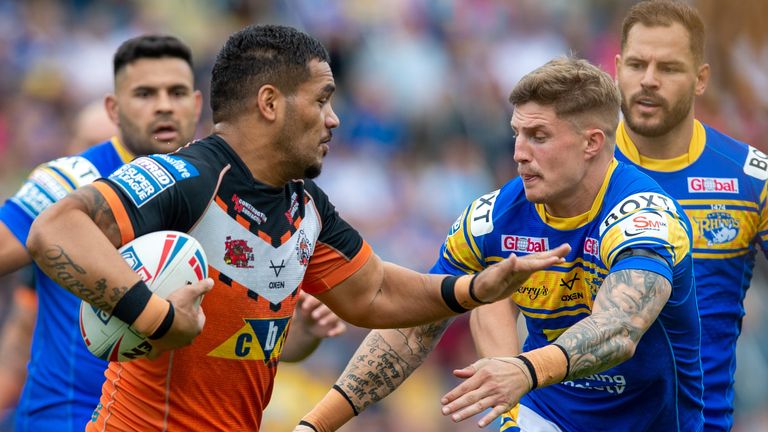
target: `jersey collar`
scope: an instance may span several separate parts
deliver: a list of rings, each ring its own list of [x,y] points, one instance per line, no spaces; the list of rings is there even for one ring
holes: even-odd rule
[[[579,215],[571,217],[558,217],[550,215],[546,212],[544,204],[535,204],[536,210],[542,220],[551,227],[560,230],[571,230],[579,228],[585,225],[596,217],[600,210],[611,178],[618,164],[617,160],[613,159],[610,163],[603,182],[595,198],[589,211]]]
[[[114,136],[110,139],[115,150],[118,154],[123,163],[127,163],[133,160],[135,157],[128,149],[124,147],[118,136]]]
[[[650,170],[660,172],[672,172],[681,170],[693,164],[703,152],[706,141],[706,135],[704,127],[699,121],[694,119],[694,128],[690,143],[688,152],[675,158],[667,159],[655,159],[640,155],[634,143],[633,143],[626,130],[625,122],[622,120],[617,129],[617,145],[621,152],[631,161],[635,164]]]

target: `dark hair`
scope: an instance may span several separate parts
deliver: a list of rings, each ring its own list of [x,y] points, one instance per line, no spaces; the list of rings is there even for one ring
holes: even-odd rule
[[[551,61],[524,76],[517,84],[511,93],[509,100],[515,107],[530,102],[553,107],[557,117],[568,119],[579,125],[585,120],[589,123],[598,125],[609,137],[613,137],[619,121],[620,99],[619,91],[610,75],[585,60],[568,57],[561,57]]]
[[[251,25],[231,35],[217,56],[212,72],[210,99],[214,123],[231,119],[238,115],[245,107],[245,103],[265,84],[275,85],[279,90],[287,94],[292,94],[300,84],[309,78],[309,62],[314,59],[324,62],[330,63],[329,53],[320,42],[305,33],[291,27],[274,25]]]
[[[695,8],[685,3],[662,0],[663,1],[655,0],[651,1],[643,1],[633,6],[629,11],[622,24],[621,41],[621,51],[625,48],[629,32],[637,23],[650,27],[662,26],[668,27],[675,23],[681,24],[688,31],[690,49],[697,64],[701,64],[704,58],[705,30],[701,16]]]
[[[122,43],[116,52],[113,58],[113,68],[115,76],[127,65],[141,59],[148,58],[166,58],[164,57],[177,58],[183,60],[193,69],[192,55],[189,47],[181,41],[175,37],[166,35],[143,35],[128,40]]]

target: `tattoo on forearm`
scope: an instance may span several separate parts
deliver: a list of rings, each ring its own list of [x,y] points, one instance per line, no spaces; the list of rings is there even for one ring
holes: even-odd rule
[[[109,205],[99,191],[93,187],[82,187],[68,196],[81,202],[88,211],[88,215],[109,239],[114,244],[119,244],[121,237],[120,231],[113,213]]]
[[[577,323],[556,340],[569,352],[571,364],[570,375],[565,379],[575,379],[591,375],[619,364],[627,359],[631,349],[637,344],[645,331],[656,318],[668,299],[671,287],[667,279],[653,272],[637,270],[623,270],[609,275],[602,284],[595,305],[599,311]]]
[[[81,280],[87,273],[83,267],[74,262],[61,246],[54,245],[45,250],[44,256],[42,262],[38,262],[48,275],[61,286],[93,305],[107,312],[111,312],[112,306],[104,298],[107,285],[105,279],[98,280],[94,288],[87,287]]]
[[[451,320],[439,322],[413,328],[392,330],[373,330],[364,340],[340,377],[337,383],[348,395],[358,412],[379,401],[396,389],[421,364],[437,343]]]

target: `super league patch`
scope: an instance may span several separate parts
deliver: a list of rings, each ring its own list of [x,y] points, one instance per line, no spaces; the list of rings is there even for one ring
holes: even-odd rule
[[[176,183],[176,178],[162,165],[157,161],[149,157],[141,157],[128,164],[124,165],[116,171],[109,177],[133,202],[137,208],[141,207],[164,190]]]

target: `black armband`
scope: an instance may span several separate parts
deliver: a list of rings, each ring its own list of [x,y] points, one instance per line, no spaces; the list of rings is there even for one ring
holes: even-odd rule
[[[441,295],[446,305],[455,313],[461,314],[470,310],[465,308],[458,302],[455,291],[455,285],[460,276],[446,276],[441,283]]]
[[[666,259],[656,252],[652,250],[644,248],[628,248],[620,252],[613,261],[613,265],[615,265],[621,261],[628,258],[635,256],[639,256],[649,258],[655,260],[664,264],[667,266],[671,265]]]
[[[175,316],[175,312],[173,304],[169,302],[169,308],[167,313],[165,317],[159,326],[153,334],[148,337],[151,340],[156,340],[162,338],[168,331],[171,327]]]
[[[313,431],[317,432],[318,430],[313,424],[307,421],[303,420],[301,420],[297,425],[304,426],[311,428]]]
[[[532,384],[531,389],[532,391],[538,387],[538,380],[536,372],[534,367],[530,360],[521,354],[515,357],[520,359],[525,365],[528,370],[531,377]]]
[[[112,315],[129,325],[132,325],[147,305],[153,294],[144,281],[140,280],[127,291],[114,307],[112,311]]]
[[[334,384],[332,388],[342,395],[347,402],[348,402],[352,409],[355,416],[358,416],[359,413],[355,406],[349,397],[338,385]]]
[[[482,304],[489,304],[492,302],[486,302],[479,299],[476,295],[474,291],[474,284],[475,280],[479,273],[475,273],[472,277],[470,281],[469,288],[468,292],[471,299],[477,303]]]
[[[553,345],[560,349],[564,355],[566,359],[566,368],[565,377],[567,378],[570,372],[570,368],[571,366],[570,361],[570,357],[568,353],[563,346],[560,345],[556,343],[552,343],[552,345]]]

